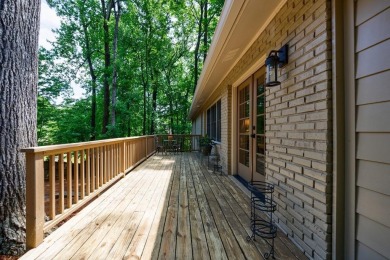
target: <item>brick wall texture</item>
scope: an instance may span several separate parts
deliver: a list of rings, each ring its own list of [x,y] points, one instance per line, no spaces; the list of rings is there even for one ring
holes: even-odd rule
[[[275,184],[275,200],[277,204],[276,222],[304,252],[308,257],[316,259],[331,259],[332,161],[332,150],[331,63],[331,8],[329,0],[288,0],[267,27],[230,72],[210,98],[206,108],[220,98],[222,102],[222,140],[219,148],[224,172],[230,173],[231,165],[231,149],[235,149],[231,145],[232,92],[238,91],[230,86],[256,62],[258,58],[274,49],[278,49],[285,44],[289,44],[289,63],[280,70],[281,86],[268,88],[266,92],[266,180]]]

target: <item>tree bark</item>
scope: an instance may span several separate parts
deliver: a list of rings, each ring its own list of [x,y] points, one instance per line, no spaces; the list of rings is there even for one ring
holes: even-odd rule
[[[193,92],[195,92],[197,84],[199,73],[199,59],[200,45],[202,37],[202,24],[204,13],[203,5],[203,1],[200,1],[200,16],[198,22],[198,31],[196,44],[194,54],[194,85]]]
[[[21,148],[37,145],[36,126],[38,67],[38,41],[40,6],[40,0],[0,0],[0,119],[0,239],[0,254],[21,255],[25,250],[25,155],[19,152]]]
[[[116,129],[116,112],[117,90],[117,54],[118,40],[119,22],[121,14],[121,10],[120,1],[118,0],[114,5],[115,26],[114,29],[113,50],[113,64],[112,83],[111,104],[111,124],[114,130]],[[116,131],[114,131],[114,136],[116,136]]]
[[[111,64],[111,58],[109,44],[109,33],[108,20],[109,22],[112,6],[112,0],[109,0],[108,6],[106,6],[105,0],[101,0],[101,4],[103,19],[104,44],[104,65],[105,65],[103,81],[103,93],[104,97],[103,106],[103,117],[102,134],[106,134],[108,130],[109,119],[110,97],[109,72]]]
[[[97,108],[96,101],[97,78],[93,65],[92,58],[92,50],[91,48],[88,27],[86,23],[85,19],[83,19],[83,13],[81,19],[85,39],[86,49],[86,58],[88,65],[91,78],[92,90],[92,94],[91,115],[91,133],[90,140],[96,140],[96,106]]]
[[[152,106],[151,121],[151,125],[150,134],[155,134],[155,130],[156,124],[155,125],[157,110],[157,100],[158,90],[157,81],[156,78],[158,77],[153,74],[157,74],[157,70],[154,68],[153,67],[151,75],[152,89]]]
[[[208,27],[209,23],[208,18],[208,0],[205,0],[204,5],[204,21],[203,32],[204,30],[203,37],[203,64],[205,61],[207,56],[208,48]]]

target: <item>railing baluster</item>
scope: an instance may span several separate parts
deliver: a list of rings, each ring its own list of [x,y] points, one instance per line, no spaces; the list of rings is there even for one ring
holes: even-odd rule
[[[110,147],[110,163],[111,161],[110,170],[110,177],[112,178],[116,176],[115,165],[115,156],[114,149],[115,145],[114,145]]]
[[[107,176],[108,170],[108,166],[107,161],[108,163],[107,152],[108,146],[104,146],[103,149],[102,153],[103,159],[103,175],[102,184],[105,184],[106,183],[108,178]]]
[[[90,159],[91,161],[90,153],[90,149],[87,149],[86,152],[86,195],[87,197],[90,193],[90,169],[91,171],[90,166],[91,166]]]
[[[119,157],[118,154],[118,146],[119,145],[115,144],[114,149],[114,156],[113,161],[115,165],[114,172],[115,175],[118,175],[119,171],[118,162]]]
[[[96,157],[95,159],[96,155],[95,150],[93,147],[91,150],[91,170],[90,174],[91,178],[91,192],[94,192],[95,188],[95,176],[96,166],[95,161],[96,163]]]
[[[69,151],[67,154],[67,206],[69,209],[72,205],[72,167],[71,154]]]
[[[108,148],[107,146],[108,154],[107,153],[109,160],[110,161],[108,166],[109,166],[107,170],[107,178],[110,180],[114,174],[113,169],[114,164],[113,159],[112,152],[113,154],[112,150],[115,145],[110,145]]]
[[[126,164],[125,152],[126,148],[126,143],[124,140],[121,144],[120,142],[120,148],[121,146],[120,153],[120,171],[123,175],[124,176],[125,176]]]
[[[74,175],[73,173],[74,181],[74,195],[73,200],[74,204],[77,204],[79,199],[79,182],[78,165],[78,151],[74,151],[73,157]]]
[[[111,177],[111,168],[112,162],[110,156],[111,145],[107,145],[106,147],[105,145],[105,160],[106,164],[105,169],[105,176],[106,182],[110,181]]]
[[[100,168],[99,173],[100,173],[99,178],[99,188],[103,185],[103,181],[104,165],[104,147],[100,147],[100,151],[99,155],[100,159],[99,161],[100,163],[99,170]]]
[[[49,158],[49,214],[48,214],[50,219],[54,219],[55,215],[55,157],[54,155],[50,155]]]
[[[80,175],[81,179],[80,188],[80,198],[83,199],[84,199],[85,195],[85,163],[84,158],[85,156],[84,149],[80,151]]]
[[[95,189],[98,189],[99,187],[99,181],[100,167],[100,163],[99,148],[96,148],[95,151],[95,161],[96,165],[95,174],[94,173],[95,177]]]
[[[59,177],[59,214],[62,214],[64,211],[64,155],[65,154],[61,153],[59,155],[58,169]]]

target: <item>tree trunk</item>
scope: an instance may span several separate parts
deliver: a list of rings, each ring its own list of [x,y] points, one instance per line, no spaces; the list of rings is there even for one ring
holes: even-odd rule
[[[117,57],[118,37],[119,23],[121,12],[121,10],[120,1],[117,1],[114,5],[115,25],[114,29],[113,50],[113,64],[112,83],[111,104],[111,124],[114,130],[115,130],[116,122],[116,112],[117,90]],[[116,131],[114,131],[114,136],[116,136]]]
[[[143,87],[143,135],[146,135],[146,115],[147,111],[146,110],[146,85],[144,82]]]
[[[193,91],[195,92],[197,84],[199,73],[199,55],[202,32],[202,27],[203,15],[203,1],[201,1],[200,4],[200,16],[198,22],[198,31],[196,44],[194,54],[194,86]]]
[[[25,249],[25,157],[19,150],[23,148],[37,145],[36,127],[38,67],[38,41],[40,6],[40,0],[0,0],[0,22],[1,26],[0,35],[0,129],[0,217],[0,254],[21,255]]]
[[[126,112],[127,116],[126,115],[127,119],[127,136],[130,137],[131,135],[131,113],[128,113],[129,110],[130,112],[130,104],[128,101],[126,106],[127,110],[127,114]]]
[[[152,69],[151,77],[152,87],[152,104],[151,123],[151,129],[150,134],[155,134],[155,125],[157,110],[157,101],[158,89],[157,82],[155,79],[158,77],[153,74],[156,73],[157,75],[157,71],[156,69]]]
[[[209,25],[208,16],[208,0],[205,0],[204,5],[204,21],[203,32],[204,30],[203,37],[203,64],[205,61],[207,56],[208,46],[208,23]]]
[[[104,44],[104,66],[103,89],[103,117],[102,134],[106,134],[108,129],[107,127],[109,123],[110,96],[109,73],[111,62],[109,43],[109,33],[108,20],[109,22],[112,6],[112,1],[109,1],[108,7],[106,7],[105,0],[101,0],[103,19]]]
[[[85,39],[86,47],[86,58],[88,65],[92,83],[92,94],[91,115],[91,133],[90,140],[96,140],[96,95],[97,83],[96,81],[97,79],[93,65],[92,58],[92,52],[90,44],[90,40],[88,30],[88,28],[84,19],[83,18],[83,14],[81,18],[82,22],[83,30]]]

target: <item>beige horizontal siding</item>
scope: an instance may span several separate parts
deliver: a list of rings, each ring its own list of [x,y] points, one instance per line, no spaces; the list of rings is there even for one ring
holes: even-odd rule
[[[356,24],[357,26],[370,19],[389,7],[389,1],[387,0],[358,0],[357,3],[356,20]]]
[[[375,259],[376,260],[388,260],[388,258],[386,258],[375,251],[369,247],[363,244],[364,243],[357,242],[357,250],[356,255],[357,255],[356,259],[359,260]]]
[[[370,104],[359,106],[357,110],[357,132],[390,132],[390,102],[383,102],[381,103]]]
[[[390,79],[390,31],[389,27],[390,21],[390,2],[385,0],[358,0],[356,7],[356,83],[356,149],[357,164],[356,171],[357,176],[356,199],[356,259],[377,259],[390,258],[390,189],[389,185],[390,181],[390,89],[389,85]]]
[[[390,26],[390,7],[364,23],[358,27],[357,32],[357,45],[356,49],[359,53],[362,50],[384,41],[390,37],[390,28],[387,30],[383,30],[383,26],[378,26],[378,24]]]
[[[357,80],[357,105],[361,105],[366,104],[386,101],[390,100],[390,86],[389,88],[390,80],[390,69],[381,73],[376,74],[366,77]]]
[[[357,184],[359,187],[363,187],[367,189],[376,191],[383,194],[390,196],[390,191],[389,187],[390,181],[390,164],[374,162],[362,160],[358,160],[357,170]]]
[[[362,215],[358,215],[357,220],[357,240],[371,248],[380,254],[386,257],[390,256],[390,249],[389,245],[390,237],[390,228],[387,227],[377,222]],[[369,259],[375,259],[370,257]]]

